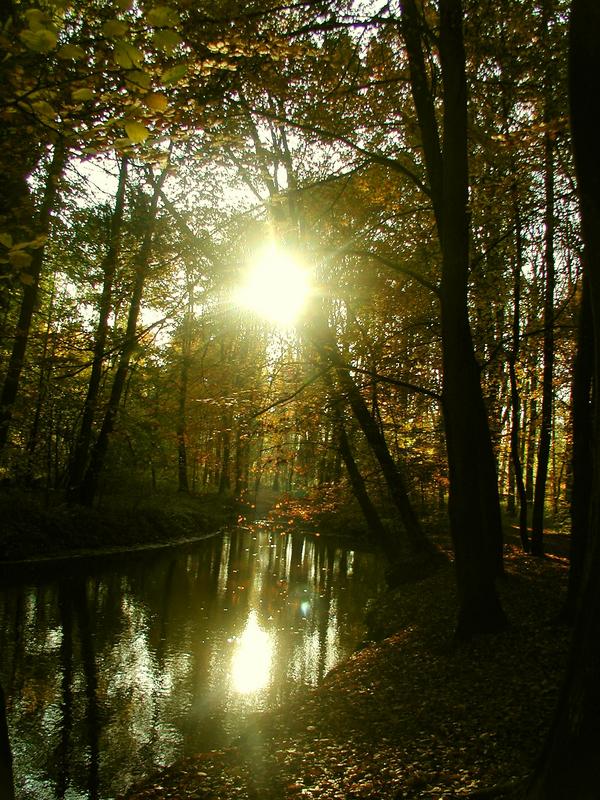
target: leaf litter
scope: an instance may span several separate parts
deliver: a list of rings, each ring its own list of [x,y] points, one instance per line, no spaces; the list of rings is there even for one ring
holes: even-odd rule
[[[307,689],[276,710],[255,715],[229,747],[185,757],[122,795],[122,800],[289,800],[300,798],[327,800],[370,798],[402,800],[445,800],[464,797],[483,787],[519,782],[526,776],[538,754],[550,721],[566,660],[570,631],[558,622],[566,584],[567,564],[564,558],[537,559],[510,548],[506,558],[506,576],[498,587],[511,624],[505,633],[485,636],[466,644],[454,645],[452,635],[456,611],[454,578],[450,567],[441,568],[431,577],[384,594],[369,613],[370,628],[380,641],[371,641],[328,674],[319,688]]]

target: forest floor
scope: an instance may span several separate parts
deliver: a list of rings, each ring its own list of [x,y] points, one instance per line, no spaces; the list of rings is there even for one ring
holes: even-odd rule
[[[434,575],[384,594],[370,613],[371,642],[329,673],[321,687],[302,690],[291,702],[273,711],[254,716],[231,746],[182,759],[124,795],[127,800],[260,800],[390,798],[439,800],[472,796],[484,787],[518,784],[531,769],[548,729],[566,659],[569,631],[558,623],[566,583],[567,561],[562,553],[542,560],[525,555],[510,543],[506,556],[506,575],[499,588],[511,626],[504,632],[456,646],[451,636],[456,612],[454,580],[451,565],[442,566]],[[563,537],[549,537],[548,549],[562,551]]]

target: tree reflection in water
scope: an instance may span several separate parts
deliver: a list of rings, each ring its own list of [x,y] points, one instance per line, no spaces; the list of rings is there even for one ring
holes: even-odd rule
[[[274,706],[302,685],[316,685],[333,665],[352,651],[362,636],[364,607],[381,582],[381,565],[371,553],[350,553],[312,537],[276,533],[258,525],[175,550],[133,554],[119,560],[69,565],[58,578],[39,577],[4,587],[0,594],[0,682],[5,686],[19,800],[104,799],[124,790],[131,782],[189,752],[219,746],[233,737],[246,714]]]

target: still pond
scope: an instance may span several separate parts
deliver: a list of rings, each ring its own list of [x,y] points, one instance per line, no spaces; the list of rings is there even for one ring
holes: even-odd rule
[[[302,686],[316,686],[334,665],[349,655],[364,635],[364,611],[368,598],[374,596],[382,580],[382,566],[374,554],[345,549],[323,539],[297,534],[283,534],[259,523],[182,547],[130,553],[117,559],[63,562],[48,572],[4,581],[0,593],[0,678],[6,694],[18,800],[110,800],[139,779],[184,755],[224,745],[233,739],[248,715],[277,705]]]

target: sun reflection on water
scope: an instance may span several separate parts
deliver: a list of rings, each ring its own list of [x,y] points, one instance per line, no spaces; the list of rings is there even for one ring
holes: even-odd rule
[[[248,694],[266,688],[271,680],[273,652],[273,644],[272,635],[260,627],[255,610],[251,610],[244,629],[236,643],[234,653],[232,657],[231,673],[232,685],[235,691],[241,694]]]

